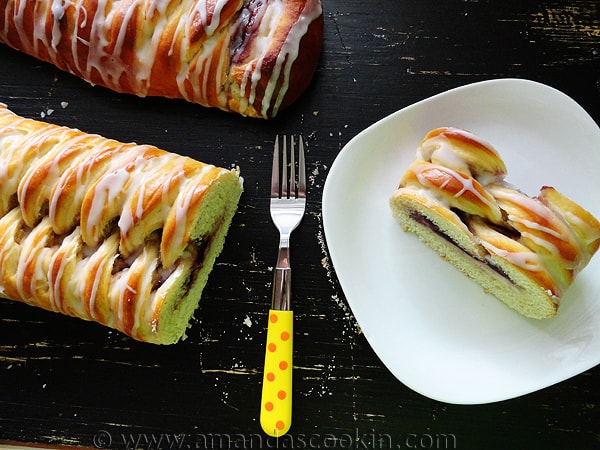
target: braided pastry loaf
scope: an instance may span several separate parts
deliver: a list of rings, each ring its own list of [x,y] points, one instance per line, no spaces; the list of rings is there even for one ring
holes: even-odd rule
[[[119,92],[145,96],[159,96],[182,99],[248,116],[266,118],[272,117],[295,100],[307,87],[316,69],[320,52],[323,30],[321,0],[35,0],[7,0],[0,3],[0,40],[14,48],[58,67],[90,82]]]
[[[537,197],[531,198],[505,182],[506,167],[496,151],[491,145],[468,131],[455,128],[438,128],[429,132],[419,146],[416,158],[403,177],[397,190],[389,201],[394,215],[406,231],[411,231],[448,261],[518,312],[528,317],[540,319],[556,316],[560,299],[600,246],[600,223],[587,211],[551,187],[543,187]]]
[[[119,330],[138,340],[161,344],[170,344],[182,339],[217,256],[221,250],[242,190],[238,172],[205,164],[146,145],[126,144],[76,130],[19,117],[0,104],[0,295],[46,309],[97,322]]]

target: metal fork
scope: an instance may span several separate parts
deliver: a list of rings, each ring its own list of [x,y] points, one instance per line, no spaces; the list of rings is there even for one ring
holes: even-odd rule
[[[272,301],[268,322],[260,418],[262,428],[269,436],[283,436],[291,427],[292,392],[293,314],[291,308],[291,292],[290,237],[293,230],[299,225],[305,212],[306,202],[306,180],[303,139],[299,136],[298,145],[298,165],[296,169],[295,144],[294,135],[290,139],[290,160],[288,165],[287,139],[283,136],[281,159],[280,154],[279,135],[275,139],[271,185],[270,213],[273,221],[280,234],[277,262],[274,271]]]

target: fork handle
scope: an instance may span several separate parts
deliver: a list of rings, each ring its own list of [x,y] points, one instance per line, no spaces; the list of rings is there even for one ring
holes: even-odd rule
[[[293,312],[270,309],[269,314],[261,400],[260,419],[261,427],[266,434],[273,437],[282,436],[288,431],[291,425],[292,411],[292,376],[293,336]]]
[[[271,309],[276,310],[283,311],[291,309],[291,277],[290,254],[289,247],[284,245],[280,245],[278,253],[277,263],[274,271],[272,291],[272,300]]]

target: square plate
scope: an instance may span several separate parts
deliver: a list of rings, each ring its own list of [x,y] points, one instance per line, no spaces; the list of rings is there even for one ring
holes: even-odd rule
[[[383,119],[360,133],[343,148],[331,168],[324,187],[323,202],[324,230],[333,265],[349,304],[369,343],[385,365],[405,385],[430,398],[455,404],[479,404],[504,400],[539,390],[590,369],[600,362],[600,256],[596,255],[564,296],[557,317],[541,321],[522,317],[460,273],[412,235],[404,232],[391,215],[388,200],[406,169],[414,159],[417,146],[430,129],[442,126],[453,126],[468,129],[494,145],[508,168],[507,181],[534,196],[544,184],[553,186],[600,218],[600,129],[591,117],[568,96],[548,86],[527,80],[501,79],[476,83],[448,91],[405,108]]]

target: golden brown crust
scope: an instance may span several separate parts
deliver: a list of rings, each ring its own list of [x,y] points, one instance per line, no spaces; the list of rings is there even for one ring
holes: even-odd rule
[[[428,163],[417,159],[406,172],[399,187],[416,186],[426,189],[432,189],[436,191],[442,201],[450,208],[456,208],[467,213],[485,217],[496,224],[502,220],[502,214],[492,195],[474,178],[448,168],[439,164]]]
[[[586,210],[562,194],[552,187],[544,186],[541,191],[538,197],[539,201],[558,214],[568,223],[580,242],[582,250],[586,252],[590,258],[600,248],[600,223]]]
[[[519,241],[538,254],[553,255],[560,259],[565,266],[569,267],[576,264],[581,255],[579,247],[572,230],[560,217],[544,205],[536,198],[532,198],[510,187],[495,185],[488,187],[501,209],[506,212],[507,216],[506,222],[509,227],[515,230],[520,234]]]
[[[254,117],[270,118],[290,104],[305,90],[315,71],[319,57],[323,31],[323,20],[320,0],[183,0],[150,1],[82,0],[63,2],[47,0],[28,2],[9,0],[0,8],[0,40],[15,48],[91,82],[119,92],[143,96],[159,96],[182,99]]]
[[[441,164],[469,175],[485,183],[494,180],[502,180],[506,174],[506,168],[504,163],[493,146],[467,130],[451,127],[440,127],[430,131],[421,142],[416,154],[422,159],[429,162]]]

